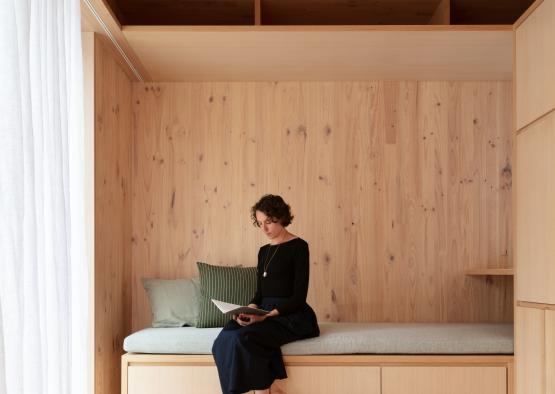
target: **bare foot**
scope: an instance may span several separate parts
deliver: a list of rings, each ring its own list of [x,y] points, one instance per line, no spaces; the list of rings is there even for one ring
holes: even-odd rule
[[[253,391],[256,393],[254,394],[270,394],[270,390],[268,389],[264,390],[257,390]]]

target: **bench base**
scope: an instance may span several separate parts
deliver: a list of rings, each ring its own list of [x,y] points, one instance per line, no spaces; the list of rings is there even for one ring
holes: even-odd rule
[[[272,394],[333,394],[337,393],[384,394],[442,394],[446,392],[454,394],[513,394],[513,356],[503,355],[314,355],[310,356],[283,356],[289,379],[275,382],[271,390]],[[168,394],[202,394],[221,393],[218,376],[212,355],[181,355],[135,354],[129,353],[122,356],[122,394],[157,394],[161,392]]]

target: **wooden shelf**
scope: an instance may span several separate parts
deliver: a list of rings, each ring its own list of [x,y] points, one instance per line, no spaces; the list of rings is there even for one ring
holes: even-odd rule
[[[479,269],[474,269],[466,270],[464,274],[471,276],[513,276],[514,272],[513,268],[483,268]]]
[[[185,26],[125,26],[122,33],[154,81],[172,82],[217,81],[327,81],[410,80],[489,81],[512,80],[513,33],[512,26],[425,26]]]

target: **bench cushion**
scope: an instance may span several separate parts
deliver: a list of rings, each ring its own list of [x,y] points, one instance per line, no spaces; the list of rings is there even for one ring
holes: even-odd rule
[[[282,351],[284,355],[351,354],[513,354],[513,324],[472,324],[446,323],[440,324],[418,323],[320,323],[321,337],[294,342],[283,346]],[[124,341],[124,350],[131,353],[170,354],[211,354],[212,343],[222,328],[208,328],[180,327],[178,328],[147,328],[128,336]]]
[[[418,323],[320,323],[321,336],[287,344],[282,347],[283,355],[344,354],[513,354],[513,324],[496,324],[446,323],[440,324]],[[212,343],[222,328],[171,327],[173,328],[147,328],[126,337],[122,347],[130,353],[173,354],[211,354]]]

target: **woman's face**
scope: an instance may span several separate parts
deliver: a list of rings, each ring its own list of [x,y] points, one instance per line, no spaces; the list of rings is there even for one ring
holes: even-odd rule
[[[266,216],[262,211],[256,211],[256,217],[259,227],[262,231],[269,239],[273,239],[280,236],[283,232],[284,228],[279,221],[273,222],[271,217]]]

